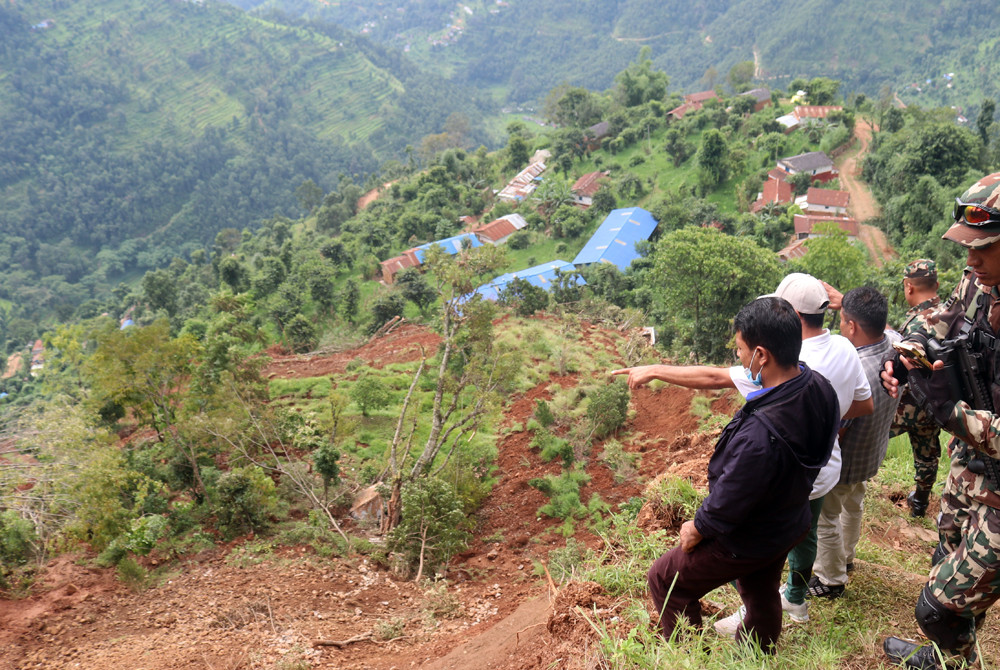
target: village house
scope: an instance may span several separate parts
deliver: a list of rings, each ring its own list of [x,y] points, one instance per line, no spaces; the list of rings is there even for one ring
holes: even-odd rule
[[[847,217],[847,210],[850,200],[850,193],[846,191],[810,187],[805,195],[795,199],[795,203],[807,214],[840,217]]]
[[[521,230],[527,226],[527,222],[522,215],[516,213],[512,213],[469,231],[478,237],[481,242],[496,245],[504,244],[514,232]]]
[[[582,175],[573,185],[571,188],[574,204],[584,209],[589,208],[592,204],[594,194],[598,191],[601,185],[601,180],[609,175],[609,171],[597,171]]]
[[[793,190],[792,185],[782,179],[774,179],[768,178],[764,184],[762,192],[758,194],[758,198],[751,206],[751,212],[754,213],[761,211],[768,203],[780,204],[789,203],[793,201]]]
[[[394,276],[401,271],[409,267],[415,267],[421,264],[415,253],[415,249],[410,249],[400,255],[380,262],[380,273],[382,283],[389,285],[393,284]]]
[[[786,262],[790,260],[803,257],[807,252],[808,250],[805,239],[795,239],[776,254],[781,262]]]
[[[823,152],[810,152],[777,160],[777,167],[789,175],[801,173],[808,173],[814,181],[826,182],[838,178],[839,174],[832,160]]]
[[[501,292],[516,279],[524,280],[531,285],[549,291],[555,286],[561,275],[572,275],[569,279],[574,285],[586,285],[585,280],[577,274],[573,274],[576,269],[574,265],[558,259],[522,270],[506,273],[477,288],[474,292],[484,298],[495,302],[499,300]]]
[[[603,139],[608,136],[610,125],[608,121],[602,121],[589,127],[584,136],[584,141],[587,152],[591,152],[600,148]]]
[[[525,199],[536,189],[540,174],[545,171],[546,167],[544,162],[539,161],[531,163],[514,177],[505,187],[495,195],[498,200],[510,202],[520,202]]]
[[[771,94],[770,90],[763,88],[756,88],[739,95],[751,97],[756,101],[752,112],[757,112],[772,104]]]
[[[775,120],[783,126],[786,134],[802,126],[815,124],[825,120],[831,112],[843,110],[840,106],[797,105],[791,113],[779,117]]]
[[[659,223],[650,212],[638,207],[616,209],[610,212],[594,234],[572,262],[575,267],[597,263],[611,263],[623,271],[627,269],[633,260],[639,257],[634,244],[641,240],[649,240]]]
[[[814,232],[814,227],[819,224],[823,223],[834,222],[846,233],[850,241],[856,241],[859,236],[860,230],[858,222],[854,218],[844,217],[818,216],[812,215],[800,214],[794,216],[794,235],[796,240],[802,240],[820,236],[819,233]]]
[[[684,103],[668,112],[667,116],[674,119],[682,119],[687,113],[700,110],[708,100],[720,98],[714,90],[710,90],[691,94],[684,96]]]

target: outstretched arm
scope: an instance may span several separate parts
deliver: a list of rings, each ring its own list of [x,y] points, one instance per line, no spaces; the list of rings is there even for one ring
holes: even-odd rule
[[[657,380],[676,385],[694,389],[713,389],[736,388],[730,376],[728,368],[705,366],[681,366],[657,364],[615,370],[610,372],[611,375],[628,375],[628,385],[630,389],[635,389],[652,381]]]

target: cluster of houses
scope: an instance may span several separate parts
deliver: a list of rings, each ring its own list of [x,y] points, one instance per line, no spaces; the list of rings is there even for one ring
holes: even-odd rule
[[[452,256],[465,247],[477,247],[487,244],[499,245],[506,243],[513,234],[527,226],[527,221],[520,214],[512,213],[482,225],[477,225],[474,217],[461,217],[468,229],[461,234],[408,249],[399,255],[380,262],[380,282],[391,285],[395,276],[404,269],[422,265],[426,251],[433,245],[439,245]],[[550,157],[549,152],[543,150],[535,154],[528,166],[496,193],[497,199],[510,202],[521,202],[534,191],[546,167],[544,161]],[[573,203],[584,209],[590,207],[595,193],[601,187],[601,181],[610,173],[598,171],[583,175],[572,185]]]
[[[794,216],[794,239],[778,256],[784,261],[806,254],[805,240],[815,236],[814,227],[834,220],[852,241],[859,237],[859,224],[846,213],[851,198],[847,191],[810,187],[805,195],[796,198],[789,177],[802,173],[809,174],[811,183],[832,181],[840,176],[832,159],[823,152],[810,152],[777,160],[751,209],[752,213],[760,212],[769,204],[795,203],[803,213]],[[549,290],[559,276],[593,263],[608,262],[624,271],[637,255],[634,246],[636,241],[650,238],[658,223],[647,210],[636,207],[612,211],[572,263],[557,259],[527,269],[505,274],[478,288],[476,292],[488,299],[496,300],[504,286],[517,278]],[[528,224],[520,214],[511,214],[480,226],[470,217],[462,217],[468,229],[462,234],[409,249],[400,255],[381,262],[380,281],[392,285],[394,276],[403,269],[421,265],[427,249],[436,244],[452,255],[464,248],[505,243],[513,234]],[[528,165],[495,194],[498,200],[519,204],[532,194],[540,182],[550,154],[543,150],[534,155]],[[777,119],[787,133],[800,127],[822,122],[831,112],[843,110],[840,106],[802,105],[795,106],[794,111]],[[608,172],[597,171],[583,175],[572,185],[573,203],[582,208],[591,207],[594,196]],[[711,90],[686,95],[682,104],[667,113],[671,119],[680,119],[690,112],[702,109],[706,102],[720,97]],[[596,149],[608,131],[608,123],[604,121],[588,128],[585,139],[589,149]],[[757,88],[741,94],[753,98],[755,112],[773,103],[771,93],[767,88]]]
[[[857,221],[848,215],[847,210],[850,203],[850,194],[846,191],[813,187],[809,187],[805,195],[795,197],[792,185],[787,181],[790,176],[801,173],[809,174],[811,182],[828,182],[839,177],[839,173],[832,160],[824,152],[810,152],[778,160],[775,168],[771,170],[756,201],[750,206],[753,213],[761,211],[770,204],[796,204],[803,213],[794,215],[794,237],[790,244],[777,253],[782,261],[803,256],[806,252],[805,240],[816,236],[815,228],[818,224],[834,222],[843,230],[852,242],[858,238],[860,229]]]

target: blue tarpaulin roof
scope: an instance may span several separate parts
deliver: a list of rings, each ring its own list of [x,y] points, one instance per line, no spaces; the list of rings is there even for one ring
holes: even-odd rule
[[[550,291],[556,279],[557,270],[566,273],[574,272],[576,268],[571,264],[561,260],[555,260],[526,269],[504,274],[484,285],[477,288],[475,292],[487,299],[495,301],[499,299],[499,292],[516,277],[536,286]],[[577,275],[576,280],[578,284],[585,284],[584,280]]]
[[[616,209],[611,212],[574,260],[573,264],[577,266],[601,262],[611,263],[624,271],[639,255],[635,249],[635,241],[648,239],[656,228],[658,222],[649,212],[641,208]]]
[[[473,248],[482,246],[482,242],[473,234],[469,233],[459,235],[418,246],[414,250],[415,254],[420,262],[423,263],[426,252],[433,244],[441,245],[448,254],[453,255],[457,254],[464,246],[473,247]]]

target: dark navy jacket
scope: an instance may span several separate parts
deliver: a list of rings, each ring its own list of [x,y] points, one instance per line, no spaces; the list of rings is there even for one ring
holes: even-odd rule
[[[815,477],[829,459],[840,422],[839,404],[834,390],[826,379],[800,362],[801,374],[749,400],[722,432],[708,466],[709,494],[695,515],[695,527],[708,540],[714,540],[734,556],[749,558],[762,558],[783,552],[811,526],[808,500]]]

